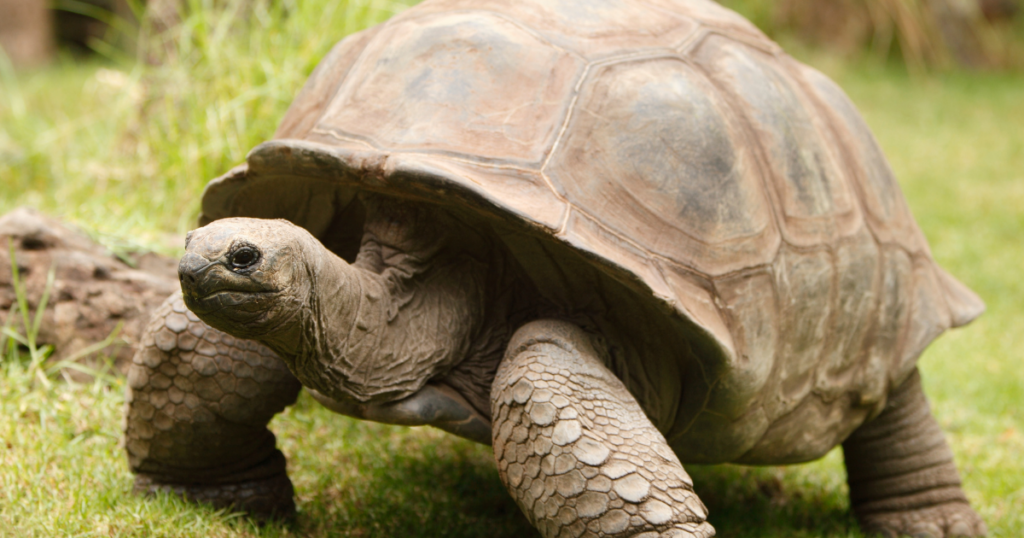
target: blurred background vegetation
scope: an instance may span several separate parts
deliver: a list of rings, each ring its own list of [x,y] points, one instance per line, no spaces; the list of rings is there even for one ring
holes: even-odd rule
[[[722,4],[743,14],[775,39],[796,40],[812,46],[823,47],[847,57],[869,54],[879,59],[899,59],[911,69],[960,67],[974,69],[1014,69],[1024,67],[1024,0],[720,0]],[[186,0],[0,0],[0,9],[6,16],[0,20],[0,44],[15,65],[36,65],[51,60],[59,46],[83,52],[95,48],[109,51],[111,44],[123,49],[153,44],[138,40],[138,30],[144,25],[150,38],[160,34],[173,39],[176,34],[171,31],[187,12],[204,4]]]
[[[778,41],[798,41],[806,46],[823,48],[851,60],[867,55],[882,61],[897,61],[916,72],[957,68],[980,70],[1021,69],[1024,65],[1024,14],[1019,13],[1024,5],[1020,0],[722,0],[722,4],[740,12]]]
[[[270,137],[299,87],[330,46],[345,35],[383,21],[415,0],[152,0],[148,6],[133,0],[54,0],[54,10],[36,10],[47,36],[36,56],[19,57],[8,43],[0,57],[0,214],[26,204],[73,222],[111,248],[150,248],[174,255],[180,251],[185,230],[193,228],[204,183],[242,161],[250,148]],[[1024,37],[1021,0],[724,0],[782,43],[790,53],[836,79],[856,102],[883,145],[938,262],[984,297],[990,311],[971,327],[946,335],[927,350],[920,362],[934,409],[950,439],[970,497],[996,537],[1024,537],[1024,283],[1019,275],[1024,259]],[[0,536],[530,536],[532,532],[497,479],[489,449],[425,428],[402,428],[357,422],[328,413],[306,397],[273,422],[296,485],[300,514],[293,524],[259,527],[235,515],[189,506],[170,498],[144,502],[129,495],[131,480],[119,445],[123,379],[104,375],[87,385],[59,382],[27,352],[0,336]],[[820,461],[806,466],[753,468],[727,466],[690,468],[722,537],[861,537],[849,513],[840,451]],[[25,8],[34,0],[0,0],[0,34],[11,25],[13,7]]]

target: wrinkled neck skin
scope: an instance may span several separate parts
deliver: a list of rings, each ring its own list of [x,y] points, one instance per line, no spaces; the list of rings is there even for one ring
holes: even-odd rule
[[[309,285],[293,320],[258,338],[284,358],[294,374],[321,399],[333,400],[335,410],[350,409],[346,414],[365,415],[360,404],[380,404],[405,398],[421,390],[428,381],[442,376],[472,353],[484,325],[487,247],[483,239],[459,231],[442,212],[417,205],[392,201],[384,202],[368,197],[365,233],[358,259],[350,265],[313,240],[301,246]]]

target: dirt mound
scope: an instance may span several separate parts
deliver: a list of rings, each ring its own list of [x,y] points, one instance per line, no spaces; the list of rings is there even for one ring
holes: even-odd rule
[[[34,314],[46,287],[48,273],[52,266],[55,276],[37,337],[37,343],[52,345],[55,350],[50,360],[61,360],[78,354],[89,346],[103,341],[121,324],[116,340],[102,352],[114,358],[117,369],[125,373],[150,312],[179,287],[175,259],[153,253],[125,253],[117,256],[82,233],[57,220],[26,208],[20,208],[0,217],[0,326],[5,325],[16,301],[9,246],[13,242],[18,270],[26,290],[30,311]],[[21,315],[16,314],[10,325],[22,334],[26,334]],[[94,353],[81,359],[86,364],[94,364],[98,356]]]

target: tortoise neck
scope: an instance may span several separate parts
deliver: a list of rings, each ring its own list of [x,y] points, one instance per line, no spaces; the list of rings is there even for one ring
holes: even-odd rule
[[[370,206],[362,248],[354,264],[349,264],[320,245],[306,256],[307,276],[310,283],[308,294],[294,324],[265,342],[283,356],[302,383],[338,401],[380,402],[401,399],[419,390],[428,380],[446,372],[465,357],[480,326],[484,310],[484,263],[460,249],[449,249],[447,232],[435,232],[437,223],[421,209],[392,208],[386,212]]]

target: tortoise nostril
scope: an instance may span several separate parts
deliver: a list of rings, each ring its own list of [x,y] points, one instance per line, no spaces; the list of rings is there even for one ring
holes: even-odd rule
[[[213,265],[210,261],[203,257],[192,253],[186,253],[179,263],[178,269],[179,279],[182,286],[187,286],[192,287],[199,286],[202,279],[200,278],[206,270]]]

